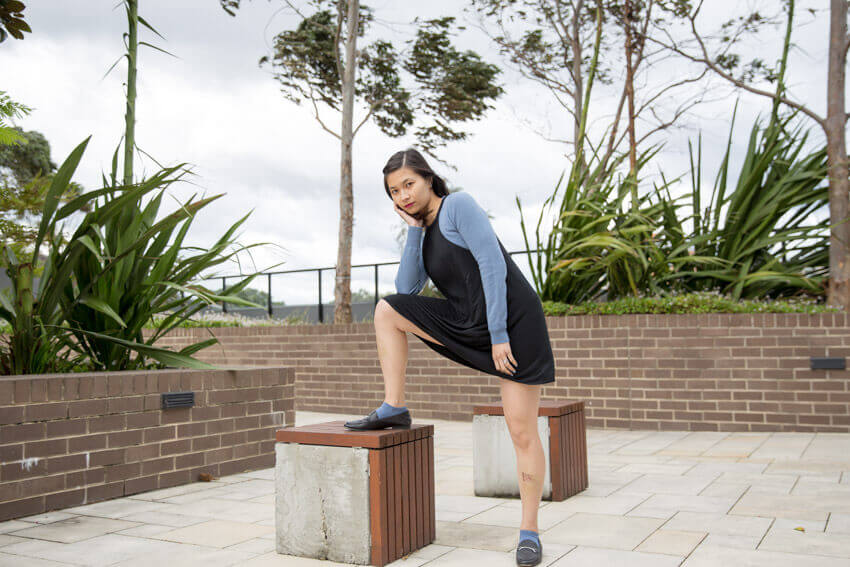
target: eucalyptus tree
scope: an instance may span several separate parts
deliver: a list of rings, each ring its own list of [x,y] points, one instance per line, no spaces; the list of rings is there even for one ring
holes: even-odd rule
[[[690,34],[688,41],[675,41],[671,35],[655,42],[683,57],[703,65],[716,76],[720,77],[741,90],[774,100],[774,116],[780,105],[814,122],[823,130],[826,140],[829,186],[830,241],[829,252],[830,273],[827,304],[850,311],[850,195],[850,167],[848,163],[846,144],[846,125],[850,116],[845,109],[847,51],[850,46],[848,31],[848,0],[829,0],[829,32],[825,39],[828,47],[827,94],[826,114],[820,113],[802,99],[791,95],[781,77],[785,71],[795,15],[796,0],[783,0],[783,8],[787,16],[787,21],[783,56],[778,66],[774,67],[757,57],[745,63],[735,49],[739,38],[763,25],[768,17],[757,10],[733,17],[722,24],[718,41],[711,41],[696,25],[704,5],[704,1],[676,0],[678,14],[686,19]],[[765,88],[764,82],[777,84],[776,88]],[[816,15],[819,10],[809,9],[809,13]]]
[[[442,163],[436,151],[450,142],[466,140],[468,133],[455,127],[453,123],[481,119],[504,89],[495,82],[500,70],[471,50],[461,51],[453,45],[451,36],[461,29],[450,16],[424,20],[414,19],[416,33],[404,41],[407,47],[402,51],[397,50],[391,38],[377,36],[364,46],[370,26],[375,20],[373,10],[356,0],[310,0],[299,4],[284,0],[298,18],[297,26],[276,34],[272,54],[261,57],[260,64],[271,66],[286,98],[296,104],[309,103],[319,126],[340,141],[340,211],[336,273],[334,322],[341,323],[351,322],[350,294],[351,252],[353,220],[352,148],[354,138],[362,126],[370,120],[385,134],[394,138],[412,134],[421,150]],[[341,119],[337,130],[320,115],[320,105],[336,111]],[[222,8],[232,16],[239,7],[240,0],[220,0]],[[362,116],[355,127],[355,109],[361,109]]]
[[[572,158],[579,161],[579,170],[606,176],[624,142],[628,144],[631,173],[635,172],[639,147],[656,139],[658,134],[669,129],[692,108],[704,100],[707,91],[691,92],[690,87],[707,75],[704,70],[681,76],[671,76],[669,65],[670,54],[656,48],[650,50],[648,38],[659,34],[674,21],[682,18],[669,0],[470,0],[470,6],[477,23],[521,75],[543,87],[568,115],[573,134],[540,132],[547,139],[572,147]],[[589,112],[590,92],[586,85],[593,80],[620,93],[614,106]],[[600,122],[605,125],[601,133],[591,135],[582,125],[582,116],[590,115],[587,124]],[[591,65],[596,47],[598,18],[601,18],[602,30],[596,67]],[[581,175],[587,184],[593,185],[596,180],[590,176]],[[592,167],[587,156],[596,156]],[[643,131],[637,132],[638,121]]]
[[[44,135],[37,131],[25,131],[18,127],[12,128],[17,140],[13,144],[0,144],[0,241],[18,249],[34,242],[39,222],[45,203],[47,190],[58,167],[52,160],[50,145]],[[70,181],[60,196],[60,202],[67,202],[81,194],[84,190],[80,184]]]
[[[24,19],[25,4],[19,0],[0,0],[0,44],[10,35],[14,38],[20,40],[24,40],[23,32],[31,33],[31,28]]]

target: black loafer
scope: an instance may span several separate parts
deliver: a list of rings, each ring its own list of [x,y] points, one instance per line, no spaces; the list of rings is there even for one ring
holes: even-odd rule
[[[542,558],[542,542],[539,546],[535,539],[525,539],[520,541],[516,551],[516,561],[517,565],[525,567],[532,566],[539,564]]]
[[[406,410],[401,413],[383,418],[378,417],[377,410],[373,410],[368,416],[357,420],[349,421],[344,424],[346,428],[358,430],[364,430],[383,429],[388,427],[395,428],[409,428],[412,422],[409,411]]]

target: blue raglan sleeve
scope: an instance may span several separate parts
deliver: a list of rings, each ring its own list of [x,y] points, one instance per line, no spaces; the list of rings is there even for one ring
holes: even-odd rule
[[[492,345],[510,341],[507,331],[507,267],[496,235],[487,215],[470,194],[460,192],[452,195],[451,218],[456,229],[478,264],[485,298],[488,328]]]
[[[424,231],[423,227],[409,225],[407,238],[395,280],[395,285],[398,293],[405,294],[418,294],[427,282],[428,276],[425,270],[421,247],[422,237]]]

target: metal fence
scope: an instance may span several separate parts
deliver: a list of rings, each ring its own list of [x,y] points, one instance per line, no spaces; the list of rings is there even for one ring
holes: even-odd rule
[[[273,317],[274,311],[272,292],[272,276],[287,275],[298,273],[304,273],[315,272],[317,277],[318,303],[307,307],[318,309],[318,322],[324,322],[324,311],[326,306],[322,300],[322,273],[326,271],[336,271],[335,265],[328,267],[311,268],[266,272],[261,272],[258,277],[265,277],[267,282],[267,292],[268,296],[266,312],[269,317]],[[374,274],[374,298],[370,306],[375,306],[379,300],[379,267],[400,264],[400,261],[388,262],[352,265],[352,270],[356,268],[367,268],[372,267]],[[227,280],[240,279],[247,276],[238,274],[205,279],[206,281],[215,280],[221,280],[222,292],[227,286]],[[507,253],[511,256],[518,254],[527,254],[540,252],[543,250],[520,250]],[[259,315],[258,310],[254,308],[239,309],[240,312],[252,312]],[[227,304],[222,302],[221,309],[224,314],[228,312]]]

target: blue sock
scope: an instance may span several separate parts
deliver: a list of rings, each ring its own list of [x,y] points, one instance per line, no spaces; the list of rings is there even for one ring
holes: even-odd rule
[[[539,537],[537,532],[531,530],[527,530],[521,529],[519,539],[521,541],[524,539],[531,539],[535,540],[538,546],[540,546],[540,542]]]
[[[398,407],[383,402],[381,406],[376,410],[379,418],[386,418],[386,417],[402,413],[408,411],[406,406],[402,406]]]

